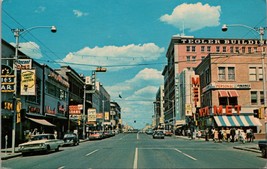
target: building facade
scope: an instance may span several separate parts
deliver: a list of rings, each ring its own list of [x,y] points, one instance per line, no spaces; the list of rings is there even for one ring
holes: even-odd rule
[[[182,107],[179,104],[183,102],[182,100],[178,101],[181,97],[181,92],[178,86],[182,85],[183,82],[179,81],[179,76],[182,71],[186,69],[189,70],[194,70],[205,58],[209,53],[228,54],[234,54],[238,55],[249,54],[254,54],[261,57],[261,52],[260,41],[256,39],[226,39],[218,38],[220,39],[204,38],[197,38],[190,36],[173,36],[169,45],[166,55],[167,60],[167,64],[164,69],[162,73],[164,77],[164,94],[165,100],[175,100],[175,112],[173,118],[172,111],[172,107],[170,102],[166,102],[164,105],[165,111],[165,123],[174,119],[177,121],[185,119],[178,119],[184,117],[178,114],[184,114],[187,112],[180,112],[178,107]],[[258,66],[255,71],[260,72],[262,66]],[[266,41],[264,41],[264,45],[263,50],[266,51]],[[201,105],[203,103],[200,101]],[[266,68],[266,62],[265,65]]]

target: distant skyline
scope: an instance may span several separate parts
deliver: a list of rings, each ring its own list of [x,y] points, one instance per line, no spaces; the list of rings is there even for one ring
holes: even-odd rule
[[[40,63],[46,64],[53,68],[58,68],[62,65],[70,65],[77,73],[91,76],[93,70],[98,66],[107,67],[107,73],[97,73],[97,81],[101,82],[111,96],[111,101],[117,101],[122,109],[122,119],[124,124],[126,123],[136,128],[141,128],[152,121],[152,116],[154,112],[153,105],[157,91],[164,82],[162,74],[163,68],[167,63],[166,52],[173,35],[183,35],[204,38],[250,38],[259,39],[259,35],[253,31],[240,27],[231,28],[226,32],[221,32],[222,24],[243,24],[252,27],[266,27],[266,0],[201,0],[87,0],[56,0],[52,1],[42,0],[3,0],[2,5],[2,38],[13,45],[16,41],[10,29],[53,25],[57,26],[57,33],[53,34],[47,29],[36,29],[22,35],[20,41],[20,50]]]

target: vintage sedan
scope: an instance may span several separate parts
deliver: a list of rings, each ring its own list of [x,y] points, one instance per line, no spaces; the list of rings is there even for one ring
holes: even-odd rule
[[[91,132],[89,136],[89,140],[99,140],[104,138],[103,132],[99,131],[93,131],[95,132]]]
[[[52,134],[38,134],[40,135],[35,135],[31,137],[30,141],[20,144],[18,145],[19,149],[18,149],[22,154],[23,155],[36,152],[44,152],[55,151],[59,151],[59,146],[60,148],[63,144],[63,141],[55,138],[56,137]]]
[[[153,134],[153,138],[155,139],[156,138],[164,139],[164,135],[163,131],[155,131]]]
[[[64,144],[63,143],[64,146],[71,145],[76,146],[74,145],[79,145],[79,139],[77,135],[78,134],[72,133],[69,133],[65,134],[63,138]]]

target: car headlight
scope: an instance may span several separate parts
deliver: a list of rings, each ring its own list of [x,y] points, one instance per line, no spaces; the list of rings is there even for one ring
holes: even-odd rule
[[[38,146],[43,147],[46,145],[43,143],[42,143]]]

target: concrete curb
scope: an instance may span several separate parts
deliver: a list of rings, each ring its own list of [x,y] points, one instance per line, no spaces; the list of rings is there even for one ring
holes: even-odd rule
[[[244,151],[249,151],[257,153],[261,153],[261,151],[260,150],[255,148],[256,147],[247,147],[237,146],[232,147],[235,149],[246,150]]]

